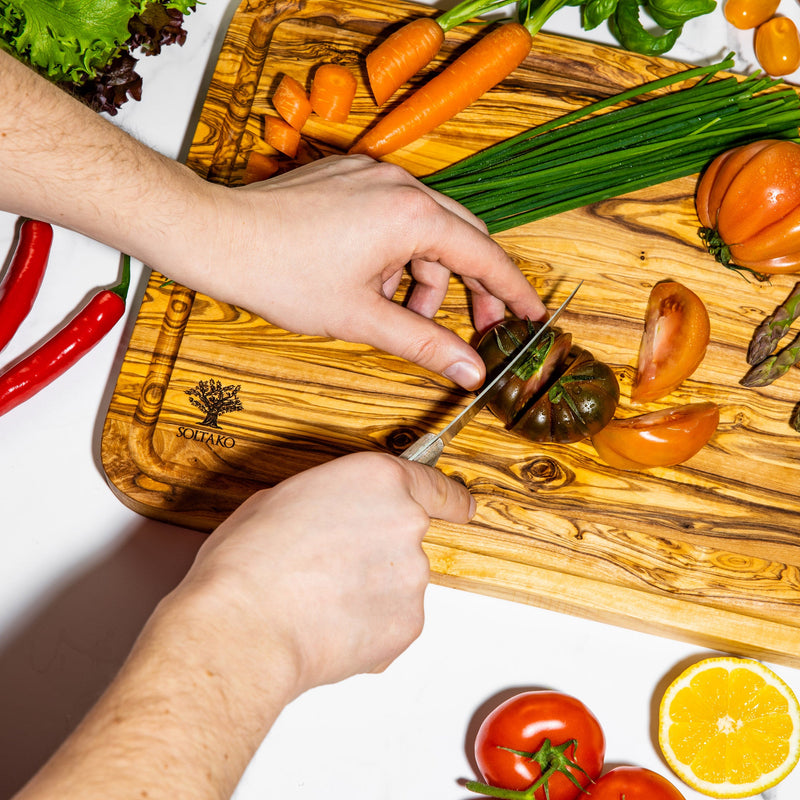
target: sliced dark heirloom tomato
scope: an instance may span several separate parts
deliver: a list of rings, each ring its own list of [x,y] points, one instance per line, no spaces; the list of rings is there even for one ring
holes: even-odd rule
[[[574,346],[571,352],[572,360],[563,373],[554,380],[537,399],[532,402],[512,425],[512,430],[532,440],[542,442],[572,443],[586,438],[601,430],[613,417],[619,400],[619,386],[615,375],[609,366],[595,358],[589,351]]]
[[[571,345],[571,335],[556,329],[545,333],[525,363],[508,378],[488,406],[507,428],[533,441],[567,443],[582,440],[598,430],[612,418],[619,399],[619,387],[613,371],[605,364],[596,360],[588,351]],[[524,341],[540,329],[542,323],[511,319],[500,323],[483,335],[477,350],[485,362],[488,377],[503,366]]]
[[[674,281],[661,281],[653,287],[647,305],[644,331],[639,352],[637,370],[631,395],[632,403],[643,403],[660,399],[674,390],[695,371],[704,358],[710,336],[710,325],[707,310],[699,297],[686,287]]]
[[[554,328],[545,333],[522,364],[504,381],[488,407],[508,426],[524,409],[526,405],[548,382],[553,374],[564,362],[571,348],[571,335]],[[543,323],[517,319],[510,319],[497,324],[482,337],[477,349],[485,364],[488,378],[502,368],[523,343],[527,341],[541,329]]]
[[[714,402],[700,402],[687,404],[626,419],[613,420],[591,438],[599,456],[610,466],[627,470],[634,470],[657,466],[672,466],[682,463],[692,457],[709,441],[719,424],[719,408]]]

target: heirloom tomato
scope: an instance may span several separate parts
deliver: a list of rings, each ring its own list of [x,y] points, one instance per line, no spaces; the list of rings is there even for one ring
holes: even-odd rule
[[[719,155],[704,172],[698,185],[696,200],[697,213],[702,226],[700,234],[711,254],[726,267],[749,269],[756,273],[788,273],[800,270],[800,172],[800,144],[782,140],[762,140],[731,149]]]
[[[674,281],[663,281],[656,284],[651,291],[646,309],[644,333],[641,341],[636,375],[630,398],[635,404],[657,400],[673,391],[696,370],[704,357],[710,336],[710,326],[708,314],[703,303],[697,295],[686,287]]]
[[[489,407],[505,423],[512,421],[524,410],[526,405],[547,383],[556,370],[561,367],[571,348],[571,335],[554,328],[547,331],[518,368],[505,378]],[[478,351],[485,363],[487,376],[491,378],[493,374],[500,370],[521,346],[540,330],[542,323],[528,320],[510,319],[493,326],[482,338],[478,346]]]
[[[754,43],[756,58],[763,69],[772,76],[782,76],[790,74],[800,67],[800,35],[794,22],[786,17],[777,16],[770,19],[758,26],[755,34]]]
[[[567,443],[586,438],[598,430],[613,417],[619,398],[619,387],[613,371],[604,363],[596,360],[588,351],[572,346],[570,334],[555,329],[547,331],[526,360],[505,381],[488,405],[509,430],[534,441]],[[489,376],[503,366],[518,348],[541,328],[541,323],[511,319],[500,323],[489,330],[478,343],[478,351],[483,359]]]
[[[570,443],[582,440],[602,429],[612,418],[616,410],[619,398],[619,386],[615,375],[608,365],[595,359],[589,351],[574,346],[570,352],[571,360],[562,373],[552,381],[539,397],[534,399],[512,423],[511,429],[534,441],[545,442]]]
[[[574,800],[588,784],[600,774],[605,756],[605,738],[599,722],[589,709],[577,699],[559,691],[526,691],[503,702],[488,715],[480,726],[475,743],[475,755],[479,770],[488,784],[510,790],[526,790],[541,781],[532,796],[539,800]],[[480,792],[479,784],[470,781],[468,787]]]
[[[629,766],[621,766],[611,770],[598,779],[585,793],[580,795],[580,800],[685,800],[684,796],[668,780],[657,773],[644,768]]]
[[[735,27],[742,30],[755,28],[770,19],[775,13],[779,5],[779,0],[726,0],[724,7],[724,17]]]
[[[684,462],[697,453],[710,439],[719,424],[719,408],[714,402],[696,402],[624,419],[613,420],[591,438],[598,455],[609,465],[621,469],[633,470],[659,466],[673,466]]]

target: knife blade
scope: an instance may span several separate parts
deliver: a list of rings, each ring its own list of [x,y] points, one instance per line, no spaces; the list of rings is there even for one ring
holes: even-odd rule
[[[438,434],[428,433],[423,435],[400,454],[401,458],[432,466],[436,464],[445,447],[477,414],[492,398],[500,388],[506,376],[520,365],[536,343],[552,325],[571,301],[582,284],[582,280],[532,338],[523,344],[491,381],[484,386],[476,397],[445,427]]]

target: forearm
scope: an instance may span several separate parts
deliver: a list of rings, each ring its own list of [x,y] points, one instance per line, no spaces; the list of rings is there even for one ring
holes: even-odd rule
[[[165,263],[181,272],[179,241],[192,234],[193,220],[214,219],[208,204],[213,203],[214,189],[185,166],[155,152],[0,50],[0,160],[0,205],[2,209],[69,228],[133,256],[156,268]]]
[[[225,618],[227,611],[222,604],[212,605],[205,596],[198,602],[180,595],[166,597],[146,626],[125,665],[101,699],[42,770],[20,793],[16,800],[111,800],[146,797],[150,800],[216,800],[230,797],[246,766],[282,708],[293,697],[294,685],[290,661],[281,650],[265,645],[270,631],[262,629],[252,643],[232,636],[233,623]]]

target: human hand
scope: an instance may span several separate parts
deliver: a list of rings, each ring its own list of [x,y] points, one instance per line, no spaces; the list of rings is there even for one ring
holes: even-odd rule
[[[470,389],[479,386],[485,374],[484,365],[474,349],[453,332],[432,321],[446,294],[451,273],[460,274],[472,295],[474,325],[481,332],[503,318],[506,306],[517,316],[540,319],[547,313],[536,292],[502,248],[486,235],[484,224],[456,202],[424,186],[403,169],[362,156],[326,158],[262,183],[224,192],[218,203],[219,231],[198,241],[205,247],[210,238],[220,245],[208,267],[209,294],[246,307],[277,325],[293,331],[367,343],[435,371]],[[411,296],[405,306],[392,301],[408,263],[414,280]],[[193,274],[191,286],[206,281]]]
[[[344,457],[299,474],[251,497],[209,537],[176,594],[193,596],[199,588],[207,606],[209,593],[220,625],[210,624],[222,632],[221,647],[230,653],[240,678],[253,681],[246,694],[256,698],[261,681],[275,682],[275,653],[283,654],[292,667],[292,696],[309,688],[385,667],[417,637],[423,625],[423,596],[429,577],[429,563],[420,544],[433,517],[466,524],[474,512],[474,502],[465,487],[433,469],[386,454],[360,453]]]

